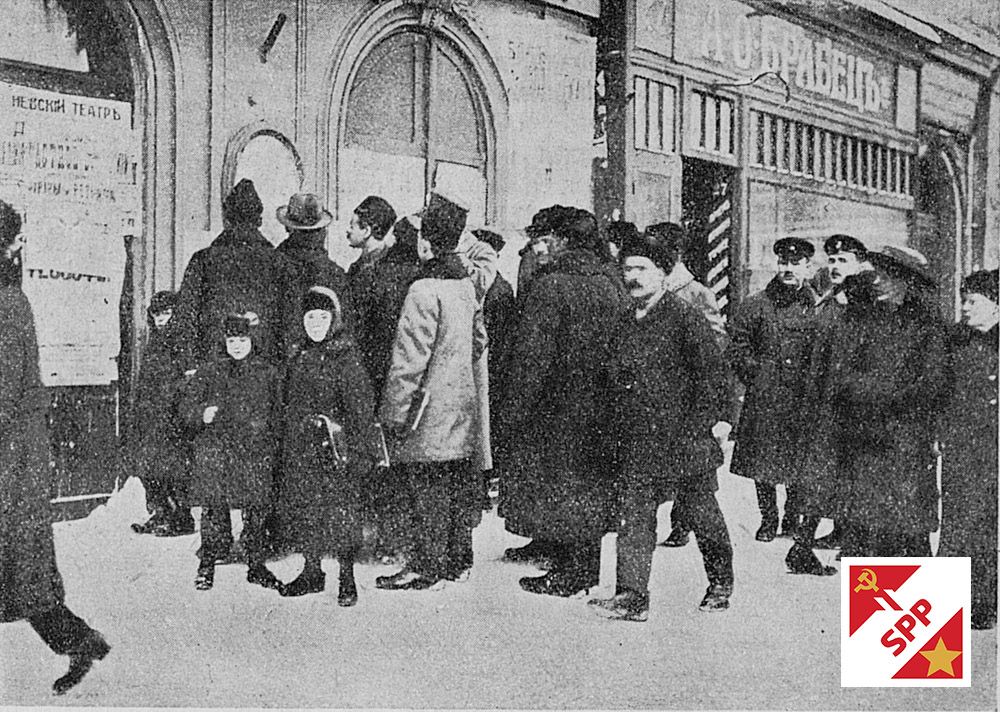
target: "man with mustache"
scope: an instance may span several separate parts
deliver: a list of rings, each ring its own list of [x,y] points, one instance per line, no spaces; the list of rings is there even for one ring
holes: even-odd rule
[[[746,299],[735,312],[730,323],[730,344],[726,354],[733,370],[746,387],[745,401],[735,437],[735,447],[731,467],[732,472],[755,480],[762,519],[755,539],[768,543],[777,535],[779,520],[776,485],[790,482],[806,442],[809,410],[805,396],[809,372],[809,359],[815,328],[816,295],[809,283],[812,272],[813,244],[801,238],[787,237],[774,242],[773,251],[777,259],[777,273],[762,291]],[[800,513],[793,487],[786,500],[783,533],[792,536],[797,526]]]
[[[867,260],[867,249],[861,241],[849,235],[836,233],[826,240],[823,247],[828,259],[828,272],[831,286],[819,299],[817,310],[822,312],[836,309],[847,305],[847,298],[844,289],[845,278],[873,268]]]

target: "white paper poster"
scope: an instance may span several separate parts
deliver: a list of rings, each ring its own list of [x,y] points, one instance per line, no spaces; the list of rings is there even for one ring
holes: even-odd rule
[[[101,385],[117,379],[116,357],[120,347],[119,303],[125,267],[124,234],[138,235],[141,227],[136,141],[132,127],[131,104],[29,88],[0,82],[0,197],[22,213],[24,244],[24,288],[34,311],[40,349],[41,378],[45,385]]]

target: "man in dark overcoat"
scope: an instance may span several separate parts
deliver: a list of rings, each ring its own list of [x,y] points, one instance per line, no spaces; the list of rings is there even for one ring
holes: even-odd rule
[[[613,599],[591,601],[598,611],[618,619],[646,621],[649,604],[649,577],[656,540],[657,507],[669,499],[686,511],[686,521],[695,534],[710,584],[700,608],[709,612],[727,608],[733,585],[732,549],[725,521],[714,492],[718,489],[716,470],[724,461],[721,449],[712,432],[723,419],[727,403],[726,366],[707,321],[695,309],[669,292],[668,278],[676,259],[662,235],[650,231],[625,242],[622,253],[625,282],[635,303],[635,312],[624,316],[612,340],[608,383],[614,433],[614,454],[621,517],[617,536],[618,586]]]
[[[259,231],[263,207],[252,181],[243,178],[223,201],[224,230],[208,247],[195,253],[186,268],[179,291],[175,319],[176,336],[185,354],[187,368],[191,369],[216,357],[219,344],[224,341],[222,327],[226,315],[233,313],[252,313],[258,317],[259,356],[275,364],[283,357],[285,335],[293,330],[296,320],[297,295],[290,266]]]
[[[9,204],[0,201],[0,378],[0,622],[26,620],[54,653],[71,657],[69,671],[54,682],[54,691],[60,695],[81,681],[96,660],[102,660],[110,649],[103,637],[65,606],[63,582],[57,566],[52,530],[50,444],[47,420],[49,398],[39,378],[38,346],[32,309],[21,287],[21,217]]]
[[[601,250],[595,217],[586,211],[570,208],[565,219],[548,234],[537,239],[544,241],[551,261],[534,274],[508,358],[508,366],[498,425],[498,461],[503,463],[501,482],[501,512],[509,532],[558,544],[549,572],[545,576],[521,578],[521,587],[531,592],[569,596],[598,582],[601,537],[614,526],[612,480],[605,454],[608,434],[608,412],[602,384],[612,330],[629,304],[621,281],[610,276],[597,251]]]
[[[848,304],[843,314],[817,336],[814,368],[817,403],[813,409],[810,466],[801,470],[799,484],[810,511],[839,518],[845,530],[843,556],[930,556],[929,534],[938,526],[935,442],[937,420],[946,400],[949,380],[945,324],[930,305],[935,284],[923,255],[910,248],[886,245],[868,255],[875,272],[863,272],[847,279]]]
[[[299,314],[302,296],[312,287],[319,286],[332,290],[339,300],[346,326],[351,327],[353,318],[348,301],[347,277],[344,270],[330,258],[327,248],[328,227],[334,216],[325,209],[319,197],[314,194],[292,194],[287,205],[276,208],[276,219],[285,227],[288,237],[276,248],[276,252],[284,257],[291,268],[294,284],[292,290],[296,302],[288,309]],[[293,349],[305,336],[301,320],[288,320],[292,332],[285,335],[285,344]]]
[[[736,432],[731,472],[755,480],[762,521],[755,538],[765,542],[773,540],[778,530],[779,519],[776,485],[787,483],[800,459],[809,425],[808,411],[804,396],[808,375],[808,364],[815,327],[814,319],[816,296],[809,283],[814,246],[803,238],[787,237],[774,242],[773,250],[777,260],[777,273],[762,291],[746,299],[736,310],[729,324],[730,342],[727,353],[730,366],[747,390]],[[783,532],[792,535],[800,512],[792,489],[787,489]]]
[[[967,556],[971,558],[972,582],[971,624],[974,629],[992,629],[996,623],[997,590],[998,396],[998,324],[1000,320],[1000,308],[998,296],[998,270],[976,272],[966,277],[962,284],[962,318],[951,335],[950,346],[952,380],[948,405],[941,419],[940,439],[942,452],[942,526],[938,556]]]

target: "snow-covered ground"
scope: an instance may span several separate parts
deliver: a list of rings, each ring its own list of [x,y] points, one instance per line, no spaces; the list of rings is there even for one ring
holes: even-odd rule
[[[256,707],[579,708],[996,710],[996,632],[976,632],[972,689],[842,689],[839,684],[839,579],[788,575],[783,566],[788,540],[762,544],[752,540],[758,521],[752,482],[727,474],[721,477],[720,497],[734,543],[737,586],[730,611],[707,615],[696,610],[706,584],[696,546],[657,550],[653,568],[651,616],[646,624],[607,621],[593,615],[582,600],[555,599],[523,593],[516,580],[536,569],[498,561],[505,547],[526,541],[506,533],[495,513],[488,514],[475,533],[476,562],[471,578],[438,591],[396,592],[375,590],[374,578],[395,569],[377,565],[357,566],[360,604],[348,610],[336,605],[336,561],[326,561],[328,591],[292,601],[245,582],[245,566],[219,567],[212,592],[194,590],[196,536],[164,540],[130,533],[128,523],[143,519],[141,486],[131,479],[117,496],[86,519],[55,525],[57,548],[70,606],[105,634],[114,650],[65,698],[52,698],[49,685],[65,670],[66,660],[49,652],[25,622],[0,626],[0,706]],[[613,586],[614,541],[605,538],[601,587]],[[270,566],[285,581],[295,576],[302,559],[293,556]],[[661,510],[661,536],[666,535],[669,505]],[[822,556],[834,564],[832,551]]]

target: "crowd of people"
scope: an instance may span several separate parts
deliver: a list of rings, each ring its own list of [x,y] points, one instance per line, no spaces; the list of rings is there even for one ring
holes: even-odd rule
[[[419,213],[400,218],[387,200],[370,195],[353,210],[346,241],[361,254],[345,273],[327,254],[330,214],[314,194],[297,194],[275,212],[289,236],[275,248],[259,232],[264,207],[251,181],[242,180],[223,201],[224,231],[188,263],[178,291],[154,294],[125,445],[128,468],[144,482],[150,518],[132,525],[136,533],[170,537],[195,533],[191,507],[202,509],[195,588],[212,590],[216,565],[244,561],[249,582],[290,598],[325,591],[324,557],[338,559],[338,605],[356,605],[355,560],[363,554],[400,567],[375,581],[380,590],[423,590],[466,579],[473,567],[472,533],[496,485],[506,529],[532,541],[504,552],[506,560],[535,562],[546,573],[519,579],[521,588],[534,594],[571,597],[598,585],[602,536],[617,531],[617,585],[613,596],[588,601],[596,613],[618,620],[647,621],[658,507],[672,500],[670,546],[685,546],[693,532],[709,583],[699,608],[707,612],[727,610],[734,588],[733,547],[716,494],[725,441],[735,440],[731,471],[755,481],[761,518],[756,540],[793,539],[785,563],[792,574],[836,574],[815,555],[815,548],[839,548],[845,556],[930,556],[930,532],[941,529],[938,555],[973,557],[973,627],[993,627],[996,617],[998,271],[973,273],[962,282],[962,320],[951,326],[937,313],[934,277],[917,251],[892,245],[869,249],[852,235],[832,235],[823,245],[828,265],[817,275],[814,244],[793,236],[774,242],[775,275],[763,290],[740,301],[726,320],[710,291],[684,266],[687,234],[681,225],[613,223],[603,232],[589,211],[555,204],[538,211],[527,228],[515,290],[496,270],[504,238],[491,230],[470,230],[462,201],[435,191]],[[14,442],[44,435],[31,312],[19,287],[15,253],[21,223],[6,205],[0,225],[7,254],[0,308],[3,359],[3,523],[29,494],[12,487],[30,463]],[[31,540],[44,549],[51,591],[25,593],[38,575],[2,572],[4,621],[27,617],[55,651],[71,654],[70,687],[109,649],[102,638],[64,608],[48,527],[38,512],[2,541]],[[269,557],[302,553],[304,568],[292,581],[280,581],[267,566]],[[835,520],[832,534],[816,539],[821,517]],[[234,541],[232,509],[242,512],[242,535]],[[782,514],[777,487],[787,490]]]

